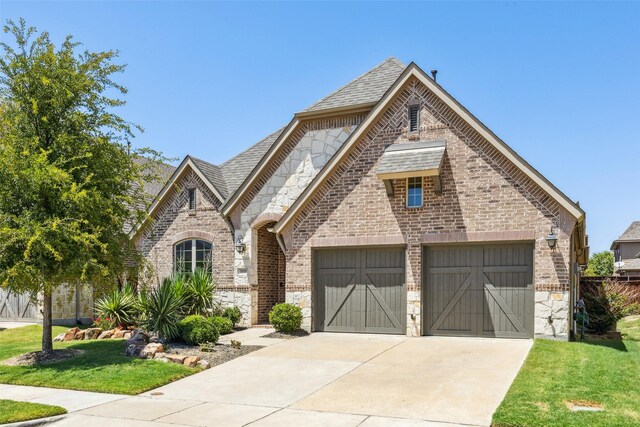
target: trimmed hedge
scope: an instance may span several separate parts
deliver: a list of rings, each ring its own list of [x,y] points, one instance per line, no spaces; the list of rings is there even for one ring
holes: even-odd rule
[[[196,345],[210,342],[211,343],[217,342],[220,334],[213,322],[200,315],[193,315],[183,318],[178,324],[181,339],[186,343],[190,345]]]
[[[241,319],[242,318],[242,314],[240,310],[237,306],[232,306],[234,307],[229,307],[225,308],[222,314],[222,317],[224,317],[228,319],[232,322],[232,326],[235,327]]]
[[[303,317],[301,308],[295,305],[286,303],[278,304],[273,307],[269,314],[269,320],[272,326],[279,332],[290,333],[300,329]]]
[[[209,320],[216,328],[221,335],[229,334],[229,333],[233,332],[233,324],[231,320],[225,317],[219,316],[209,317]]]

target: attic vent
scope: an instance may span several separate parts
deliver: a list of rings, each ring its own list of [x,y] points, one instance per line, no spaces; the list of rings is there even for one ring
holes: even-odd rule
[[[194,189],[189,189],[188,192],[188,204],[189,210],[195,210],[196,208],[196,190]]]
[[[417,132],[419,128],[419,105],[410,105],[409,108],[409,132]]]

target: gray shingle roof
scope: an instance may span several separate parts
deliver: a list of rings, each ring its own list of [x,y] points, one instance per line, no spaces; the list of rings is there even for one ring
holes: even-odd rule
[[[640,221],[633,221],[626,230],[617,240],[618,241],[629,240],[640,240]]]
[[[388,147],[379,162],[376,172],[379,175],[395,173],[415,172],[439,169],[443,158],[446,147],[446,141],[440,140],[436,141],[425,141],[412,143],[394,144]]]
[[[220,168],[226,181],[228,191],[227,196],[232,195],[240,186],[246,178],[255,167],[281,134],[285,127],[283,127],[260,141],[241,153],[221,164]]]
[[[161,163],[155,167],[150,172],[157,175],[157,179],[150,182],[146,182],[144,185],[143,190],[147,195],[154,197],[161,191],[167,181],[175,171],[176,167],[165,163]],[[141,165],[150,161],[144,157],[135,157],[134,162]]]
[[[220,194],[225,200],[228,196],[227,184],[222,171],[220,167],[213,164],[189,155],[190,158],[196,166],[210,182],[220,193]]]
[[[624,264],[623,266],[618,269],[618,271],[627,271],[634,270],[632,271],[639,270],[640,270],[640,259],[636,258],[637,259],[627,259],[623,260]]]
[[[304,111],[309,112],[379,101],[384,94],[405,69],[405,65],[395,58],[391,57],[334,92],[318,101]],[[233,195],[273,145],[283,131],[283,127],[234,157],[218,166],[200,159],[189,156],[194,163],[225,199]],[[164,185],[159,185],[155,194],[157,195],[162,189]],[[167,180],[175,168],[166,176]]]
[[[397,79],[404,70],[406,66],[396,58],[391,57],[334,92],[318,101],[306,109],[305,112],[315,111],[379,101],[385,93]]]

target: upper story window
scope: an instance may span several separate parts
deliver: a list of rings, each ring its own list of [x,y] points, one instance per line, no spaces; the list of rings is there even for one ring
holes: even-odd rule
[[[200,268],[212,273],[212,243],[202,240],[192,239],[183,241],[175,245],[174,270],[177,273],[192,274],[196,269]]]
[[[195,210],[196,208],[196,190],[197,189],[193,188],[192,189],[188,189],[188,206],[189,210]]]
[[[409,106],[408,116],[409,122],[409,127],[408,125],[409,132],[417,132],[419,129],[419,105],[415,104]]]
[[[423,177],[413,177],[411,178],[407,178],[407,208],[419,208],[423,206]]]

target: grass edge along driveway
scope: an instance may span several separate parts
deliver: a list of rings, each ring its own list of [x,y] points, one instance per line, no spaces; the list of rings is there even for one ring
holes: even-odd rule
[[[49,364],[33,366],[8,366],[0,365],[0,383],[20,385],[38,386],[65,389],[134,395],[163,385],[192,374],[200,370],[176,364],[135,358],[124,356],[124,340],[97,340],[62,342],[54,343],[54,348],[72,348],[86,351],[83,355],[67,360]],[[0,331],[0,361],[28,352],[40,350],[42,328],[39,324]],[[53,336],[65,331],[66,327],[54,327]]]
[[[0,399],[0,424],[12,423],[31,420],[59,415],[67,413],[66,409],[58,406],[48,405],[38,403],[22,402]]]
[[[496,427],[529,426],[640,426],[640,382],[637,375],[640,370],[640,317],[622,320],[618,325],[625,338],[621,341],[614,340],[579,342],[561,342],[536,339],[528,357],[502,403],[494,414],[492,425]],[[603,412],[573,412],[568,409],[567,402],[597,403],[605,407]]]

